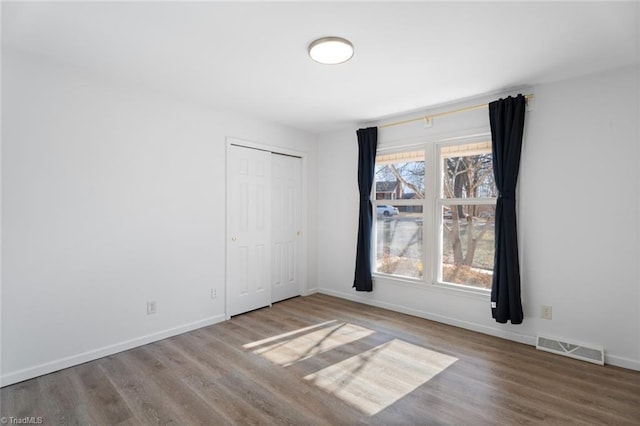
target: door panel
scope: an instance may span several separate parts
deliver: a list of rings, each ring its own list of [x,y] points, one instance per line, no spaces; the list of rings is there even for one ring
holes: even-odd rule
[[[228,149],[227,172],[227,315],[232,316],[271,304],[271,287],[270,283],[271,271],[271,230],[269,225],[271,221],[271,154],[267,152],[230,145]]]
[[[272,154],[272,249],[273,253],[271,267],[272,302],[274,302],[300,295],[300,283],[299,276],[300,266],[299,245],[301,224],[300,215],[300,182],[301,158]]]

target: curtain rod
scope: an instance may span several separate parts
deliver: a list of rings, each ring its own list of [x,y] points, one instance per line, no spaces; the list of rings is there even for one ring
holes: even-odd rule
[[[488,103],[466,107],[432,114],[396,122],[389,123],[377,126],[379,128],[384,128],[398,126],[415,122],[424,120],[428,122],[432,119],[437,117],[441,117],[474,110],[486,108],[488,107]],[[525,98],[527,102],[535,96],[532,94],[526,94]]]

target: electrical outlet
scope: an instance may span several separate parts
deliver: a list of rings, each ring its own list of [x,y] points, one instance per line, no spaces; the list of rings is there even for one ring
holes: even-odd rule
[[[216,288],[211,288],[211,299],[213,299],[217,298],[217,293]]]
[[[543,319],[551,320],[552,318],[552,306],[545,305],[541,305],[540,312],[540,317]]]
[[[154,301],[148,301],[147,304],[147,315],[155,314],[156,312],[156,302]]]

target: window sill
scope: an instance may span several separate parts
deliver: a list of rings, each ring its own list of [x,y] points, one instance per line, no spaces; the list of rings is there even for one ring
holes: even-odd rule
[[[372,276],[375,282],[376,281],[382,280],[409,287],[416,288],[424,289],[427,285],[423,280],[407,277],[403,277],[381,273],[372,273]]]
[[[451,284],[442,282],[437,282],[430,285],[435,288],[441,289],[448,292],[453,292],[487,300],[489,300],[491,295],[491,291],[489,290],[468,286]]]

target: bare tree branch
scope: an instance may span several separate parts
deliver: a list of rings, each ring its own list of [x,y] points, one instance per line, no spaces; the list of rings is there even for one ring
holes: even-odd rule
[[[413,190],[416,195],[416,198],[420,199],[424,199],[424,195],[417,186],[409,182],[405,179],[402,176],[398,171],[395,165],[391,163],[390,168],[391,172],[393,173],[397,180],[398,179],[404,185]]]

